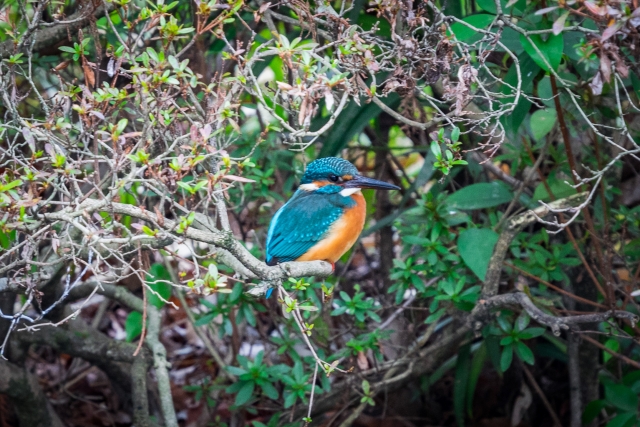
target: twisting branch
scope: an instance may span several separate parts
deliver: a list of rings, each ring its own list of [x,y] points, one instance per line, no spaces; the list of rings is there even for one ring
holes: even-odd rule
[[[602,322],[612,318],[625,319],[633,324],[637,323],[639,319],[638,315],[625,311],[609,310],[605,312],[582,315],[576,315],[560,317],[555,317],[544,312],[533,303],[527,294],[519,292],[497,295],[485,300],[480,300],[470,317],[470,321],[477,321],[487,315],[489,310],[513,306],[522,308],[529,314],[531,318],[541,324],[550,328],[555,335],[560,335],[562,330],[573,331],[573,326],[584,323],[591,323]],[[483,322],[480,322],[474,326],[481,326]]]
[[[490,261],[486,274],[482,291],[482,298],[487,299],[498,293],[499,282],[506,254],[512,241],[520,230],[526,226],[532,224],[541,218],[551,213],[555,209],[560,209],[571,208],[577,204],[579,204],[587,197],[587,193],[584,192],[546,204],[535,209],[527,211],[508,220],[496,244],[493,255]]]
[[[203,231],[190,226],[184,232],[183,236],[198,241],[211,244],[227,251],[248,270],[261,279],[271,281],[293,277],[307,277],[311,276],[326,277],[332,273],[332,268],[330,264],[322,261],[304,262],[292,262],[270,267],[257,259],[228,232],[217,231],[213,232]],[[147,221],[168,234],[174,232],[178,225],[176,221],[166,218],[159,218],[156,214],[132,205],[117,203],[110,203],[106,200],[87,199],[77,207],[69,208],[53,213],[46,213],[42,216],[49,221],[64,221],[84,232],[75,219],[85,214],[91,214],[95,212],[107,212],[127,215]],[[101,237],[86,229],[87,234],[91,239],[93,245],[100,245]],[[178,241],[181,235],[175,234],[173,238]],[[158,233],[158,238],[166,237],[164,234]]]

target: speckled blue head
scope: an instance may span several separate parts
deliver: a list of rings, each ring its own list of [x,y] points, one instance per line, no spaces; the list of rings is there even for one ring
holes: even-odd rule
[[[308,165],[301,182],[303,184],[309,184],[315,181],[330,181],[332,177],[342,177],[346,176],[353,177],[360,174],[359,173],[355,166],[346,160],[334,157],[327,157],[325,158],[317,159]]]

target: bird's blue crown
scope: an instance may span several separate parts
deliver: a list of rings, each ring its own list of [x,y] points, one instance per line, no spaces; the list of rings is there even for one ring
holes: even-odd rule
[[[324,158],[318,159],[308,165],[301,182],[303,184],[309,184],[315,181],[327,180],[330,175],[335,175],[339,177],[346,175],[357,176],[359,173],[357,169],[353,164],[343,159],[334,157],[328,157]]]

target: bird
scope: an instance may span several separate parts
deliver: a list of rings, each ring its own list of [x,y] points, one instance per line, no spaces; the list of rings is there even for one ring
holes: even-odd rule
[[[364,226],[366,213],[366,203],[360,189],[400,190],[398,186],[361,175],[355,166],[347,160],[334,157],[326,157],[315,160],[307,166],[298,189],[287,203],[276,212],[269,226],[266,244],[266,263],[271,266],[287,261],[312,261],[319,260],[329,262],[335,271],[335,264],[356,242]]]

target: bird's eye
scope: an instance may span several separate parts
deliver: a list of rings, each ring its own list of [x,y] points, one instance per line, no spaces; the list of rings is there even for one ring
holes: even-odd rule
[[[339,177],[338,176],[334,174],[330,174],[329,176],[329,180],[331,180],[333,182],[337,182],[339,181]]]

